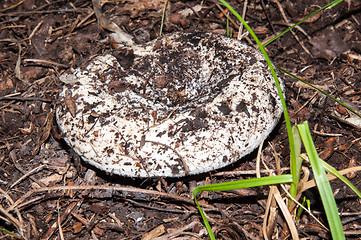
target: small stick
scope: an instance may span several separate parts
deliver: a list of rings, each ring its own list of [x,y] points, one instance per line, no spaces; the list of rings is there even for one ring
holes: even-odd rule
[[[62,14],[66,12],[85,12],[90,11],[86,8],[77,8],[75,9],[58,9],[54,10],[36,11],[16,12],[8,13],[4,14],[0,14],[0,17],[19,16],[29,15],[38,14],[48,14],[53,13],[58,14]]]
[[[34,59],[24,59],[23,62],[28,62],[33,63],[44,66],[51,66],[53,65],[57,67],[65,68],[69,68],[69,66],[64,64],[58,63],[50,60]]]
[[[76,190],[106,190],[119,191],[135,193],[139,193],[158,196],[171,199],[178,201],[187,203],[193,206],[195,202],[191,198],[185,197],[180,196],[176,194],[166,193],[153,190],[150,190],[132,187],[117,186],[101,185],[84,185],[80,186],[63,186],[43,187],[38,189],[34,189],[27,192],[6,210],[9,212],[17,208],[21,204],[22,208],[32,203],[33,201],[23,203],[27,198],[36,193],[41,193],[51,191]],[[216,209],[214,207],[208,204],[204,203],[200,203],[201,206],[212,209]]]

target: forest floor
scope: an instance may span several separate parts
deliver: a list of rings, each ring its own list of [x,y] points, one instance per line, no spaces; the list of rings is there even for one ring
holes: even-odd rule
[[[55,0],[8,0],[0,2],[0,233],[1,239],[209,239],[201,218],[190,193],[194,186],[251,178],[255,177],[255,159],[258,153],[253,153],[224,169],[196,176],[181,178],[136,179],[108,175],[83,162],[63,141],[53,116],[57,103],[57,97],[63,85],[58,76],[80,66],[89,58],[112,50],[114,46],[109,42],[103,41],[109,33],[100,27],[94,14],[91,1],[85,0],[73,1]],[[321,12],[265,47],[274,64],[311,83],[360,112],[361,106],[361,1],[348,0]],[[287,104],[292,123],[309,122],[312,136],[321,158],[338,170],[361,165],[361,124],[357,120],[350,122],[353,115],[346,109],[309,86],[286,75],[280,74],[285,83]],[[199,194],[199,199],[207,215],[217,239],[264,239],[262,227],[265,216],[265,204],[269,191],[268,187],[226,192],[212,192]],[[232,14],[227,24],[225,7],[216,1],[183,1],[168,1],[163,29],[164,34],[180,31],[198,30],[226,35],[228,29],[235,38],[239,33],[239,22]],[[269,1],[249,1],[246,7],[245,19],[263,43],[279,32],[330,2],[325,0],[273,0]],[[135,0],[131,1],[104,1],[103,10],[106,16],[136,38],[137,43],[147,42],[159,37],[164,0]],[[340,181],[334,180],[332,185],[347,239],[361,239],[361,203],[357,196]],[[263,151],[264,160],[270,169],[276,169],[275,154],[281,161],[281,167],[286,174],[289,166],[289,147],[285,122],[281,120],[278,126],[264,144]],[[330,233],[304,212],[296,222],[299,237],[306,239],[330,239]],[[316,188],[311,188],[302,194],[310,200],[312,213],[327,226],[327,222]],[[287,239],[288,234],[283,215],[279,212],[271,232],[273,239]],[[345,175],[357,188],[361,190],[361,173],[352,172]],[[243,1],[228,1],[241,14],[245,6]],[[254,46],[254,42],[247,33],[241,41]]]

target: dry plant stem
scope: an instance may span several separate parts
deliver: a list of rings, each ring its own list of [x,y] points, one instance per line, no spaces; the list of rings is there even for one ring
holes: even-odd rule
[[[60,215],[60,212],[59,199],[57,201],[57,211],[58,215],[57,219],[59,234],[61,240],[64,240],[64,236],[61,224],[62,223]],[[70,210],[69,214],[71,212]]]
[[[116,217],[115,213],[108,213],[108,216],[112,218],[116,223],[118,226],[118,227],[123,228],[121,227],[125,224],[121,222],[119,218]]]
[[[219,4],[216,4],[217,8],[225,15],[234,26],[235,28],[239,29],[239,27],[237,23],[231,18],[230,17],[225,11]]]
[[[282,174],[281,169],[281,161],[279,157],[273,144],[271,142],[270,144],[271,149],[272,147],[273,152],[274,153],[272,153],[275,159],[277,174],[277,175],[281,175]]]
[[[25,228],[24,224],[17,219],[12,216],[12,214],[11,214],[0,205],[0,211],[1,215],[5,216],[6,217],[2,220],[5,220],[12,223],[15,227],[19,230],[20,234],[23,234],[26,228]]]
[[[77,8],[75,9],[59,9],[53,10],[35,11],[17,12],[8,13],[2,14],[0,14],[0,17],[5,17],[18,16],[22,16],[38,14],[49,14],[53,13],[56,14],[62,14],[66,12],[87,12],[90,10],[86,8]]]
[[[304,108],[318,95],[318,92],[314,92],[316,93],[304,104],[294,113],[289,117],[294,117],[296,115]]]
[[[0,31],[3,30],[7,29],[20,28],[25,28],[28,26],[26,25],[16,25],[14,26],[5,26],[1,28],[0,27]]]
[[[354,172],[361,171],[361,166],[356,166],[358,167],[353,167],[341,170],[338,171],[339,174],[344,175],[350,172]],[[308,189],[316,186],[315,181],[314,179],[311,180],[305,183],[302,187],[300,191],[302,191],[302,192]],[[327,177],[329,181],[336,179],[336,178],[338,178],[331,174],[327,174]]]
[[[46,169],[46,165],[43,165],[39,166],[33,169],[24,175],[15,182],[8,188],[11,189],[19,183],[21,182],[28,177],[44,169],[45,167]],[[43,186],[45,186],[44,184]]]
[[[242,22],[239,27],[239,29],[237,38],[240,42],[243,36],[243,26],[244,26]],[[246,15],[247,8],[248,2],[248,0],[245,0],[244,3],[242,15],[242,18],[245,19]]]
[[[27,175],[26,171],[17,163],[17,159],[18,160],[16,155],[14,151],[14,150],[9,153],[10,158],[13,162],[13,163],[17,170],[23,174],[24,176]],[[45,184],[44,184],[36,179],[36,178],[30,175],[29,174],[29,178],[33,181],[35,182],[40,186],[45,187]]]
[[[37,228],[35,220],[35,217],[28,213],[26,214],[28,222],[30,223],[31,229],[31,234],[34,240],[35,239],[40,239],[40,233],[38,229]],[[30,234],[30,231],[28,231],[28,234]]]
[[[295,225],[294,219],[289,211],[287,206],[283,200],[279,191],[277,187],[276,186],[274,196],[281,210],[286,222],[287,222],[288,230],[289,230],[293,240],[298,240],[299,238],[296,226]]]
[[[267,240],[271,239],[272,237],[273,232],[276,225],[277,221],[278,212],[276,208],[276,203],[274,198],[275,186],[270,186],[270,190],[268,196],[267,203],[265,209],[265,216],[263,220],[262,229],[263,237]]]
[[[270,186],[270,192],[267,200],[265,216],[263,223],[262,229],[264,237],[267,239],[271,239],[272,235],[277,223],[278,212],[276,200],[274,196],[276,192],[277,188],[276,186]],[[275,159],[276,163],[277,174],[281,174],[280,166],[279,168],[280,162],[279,164],[280,160],[272,144],[270,144],[270,145],[273,150],[273,155]],[[264,161],[262,161],[263,164],[266,169],[269,170],[268,166],[266,165]],[[275,175],[274,174],[274,173],[269,172],[269,176]]]
[[[260,168],[261,157],[263,157],[262,152],[263,145],[264,141],[264,137],[258,149],[256,161],[256,177],[259,178],[261,177]]]
[[[33,45],[32,44],[31,40],[32,38],[38,30],[42,24],[44,22],[42,21],[41,20],[33,30],[29,36],[28,38],[21,40],[24,41],[29,40],[29,45]]]
[[[167,212],[181,214],[197,213],[198,212],[197,210],[193,211],[183,211],[179,210],[165,209],[161,208],[153,207],[143,204],[137,202],[133,200],[124,198],[123,200],[128,202],[135,206],[145,208],[154,210],[162,212]]]
[[[8,213],[11,212],[7,209],[4,209],[1,204],[0,207],[0,212],[18,228],[21,234],[25,231],[24,221],[23,221],[22,217],[18,208],[13,209],[18,217],[18,219],[14,218],[12,214]],[[1,193],[3,197],[5,197],[8,202],[12,205],[14,204],[14,202],[8,194],[1,188],[0,189],[0,193]]]
[[[8,100],[25,101],[38,101],[47,102],[49,103],[53,101],[50,99],[41,98],[27,97],[12,97],[2,96],[4,97],[0,97],[0,101],[4,100]],[[1,107],[0,110],[4,108],[5,105]],[[13,102],[11,103],[9,104],[11,105],[13,103],[15,103]]]
[[[49,67],[53,67],[53,66],[61,68],[69,68],[69,66],[64,64],[58,63],[50,60],[34,59],[24,59],[23,62],[26,63],[33,63],[37,65]]]
[[[71,215],[74,217],[85,226],[86,229],[89,229],[90,224],[88,220],[83,217],[79,214],[73,211],[72,213],[71,211]]]
[[[261,5],[264,13],[267,19],[268,23],[269,23],[273,34],[276,35],[276,31],[272,23],[270,18],[269,17],[268,13],[267,15],[266,7],[264,1],[264,0],[259,1],[261,2]]]
[[[77,28],[81,27],[84,23],[84,27],[85,26],[88,24],[85,24],[86,21],[94,15],[94,12],[92,12],[89,14],[82,20],[76,25],[76,29]]]
[[[325,137],[341,137],[344,135],[342,134],[337,134],[329,133],[325,133],[314,130],[312,130],[312,132],[318,135]]]
[[[68,216],[72,211],[74,208],[79,202],[72,202],[72,204],[71,202],[60,217],[59,215],[59,219],[56,220],[49,229],[46,233],[42,238],[42,240],[46,240],[50,239],[53,234],[58,227]]]
[[[297,203],[299,203],[299,199],[301,198],[303,192],[300,190],[299,190],[296,195],[294,198],[293,196],[293,198],[295,202],[291,202],[289,206],[289,211],[294,214],[295,214]],[[310,174],[310,170],[306,167],[302,166],[303,175],[302,179],[299,180],[299,189],[302,189],[303,184],[304,184],[308,181]],[[288,193],[287,191],[286,193]]]
[[[4,9],[1,9],[0,12],[6,12],[7,11],[15,8],[22,4],[22,3],[26,1],[27,0],[23,0],[15,4]]]
[[[325,229],[329,231],[329,229],[324,225],[306,208],[301,204],[294,198],[292,197],[286,189],[284,185],[282,183],[281,186],[288,196],[289,197],[293,200],[293,202],[302,208],[308,213],[309,213],[311,217],[313,217],[316,221],[317,222]]]
[[[10,102],[1,107],[0,106],[0,110],[8,108],[10,106],[16,102],[15,100],[14,100]]]
[[[65,186],[45,187],[29,191],[20,198],[13,204],[8,208],[8,211],[11,211],[18,207],[22,203],[30,196],[36,193],[40,193],[49,191],[70,190],[102,190],[123,191],[135,193],[141,193],[149,195],[154,195],[175,200],[178,201],[187,203],[193,206],[195,202],[190,198],[182,197],[178,195],[150,190],[128,187],[115,186],[101,185],[89,185],[87,186]],[[201,206],[207,208],[214,209],[214,207],[208,204],[200,203]],[[26,204],[22,204],[22,207],[28,206],[29,202]]]
[[[17,44],[18,48],[18,57],[15,68],[14,73],[15,71],[15,76],[20,80],[26,84],[29,85],[29,83],[21,78],[21,72],[20,68],[21,62],[21,55],[22,49],[20,43],[15,39],[9,38],[5,38],[7,39],[0,39],[0,42],[12,42]]]
[[[261,44],[264,45],[272,39],[283,32],[279,31],[275,33],[274,34],[267,37],[261,41]]]

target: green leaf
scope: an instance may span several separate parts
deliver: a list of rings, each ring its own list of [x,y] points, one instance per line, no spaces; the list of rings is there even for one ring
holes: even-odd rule
[[[268,185],[278,184],[285,183],[291,183],[293,179],[291,175],[288,174],[284,175],[280,175],[267,177],[248,179],[230,182],[221,183],[201,186],[197,187],[193,190],[193,194],[195,202],[198,208],[203,220],[211,240],[215,240],[211,227],[196,197],[197,193],[204,191],[228,191],[238,189],[253,187]]]
[[[324,208],[329,225],[330,229],[333,239],[338,240],[346,239],[345,238],[342,226],[337,207],[330,184],[327,178],[323,163],[319,157],[310,133],[309,127],[307,122],[297,125],[307,153],[309,160],[311,164],[314,175],[315,180]]]

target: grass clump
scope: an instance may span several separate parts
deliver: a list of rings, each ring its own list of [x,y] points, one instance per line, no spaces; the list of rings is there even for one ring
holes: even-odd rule
[[[210,239],[215,239],[208,221],[197,200],[197,194],[204,191],[226,191],[267,185],[277,192],[279,190],[273,186],[288,184],[289,188],[288,214],[282,209],[284,217],[290,216],[289,212],[294,212],[292,217],[293,223],[286,220],[293,239],[299,239],[297,231],[293,225],[295,220],[300,214],[300,209],[297,210],[295,201],[299,200],[305,188],[299,187],[301,173],[305,160],[309,161],[314,175],[314,184],[308,187],[316,186],[319,192],[327,219],[329,229],[333,239],[341,240],[345,238],[335,199],[329,181],[330,176],[326,174],[326,171],[340,179],[356,193],[361,199],[361,193],[340,173],[331,166],[320,159],[314,144],[307,121],[292,127],[289,116],[284,96],[274,68],[270,60],[264,47],[293,28],[324,9],[331,8],[343,0],[336,0],[319,9],[263,45],[261,43],[251,28],[237,12],[224,0],[219,0],[229,11],[235,15],[248,31],[258,45],[259,49],[264,55],[276,84],[277,89],[282,103],[290,148],[290,174],[277,175],[229,182],[200,186],[193,190],[193,195],[210,237]],[[319,89],[314,88],[324,94],[348,109],[353,113],[360,117],[361,115],[356,112],[335,98]],[[279,67],[279,70],[311,86],[312,85],[300,79],[284,70]],[[301,147],[303,144],[306,154],[301,154]],[[307,200],[303,200],[305,205],[309,207]],[[282,203],[278,202],[281,208]],[[284,187],[282,188],[287,191]]]

